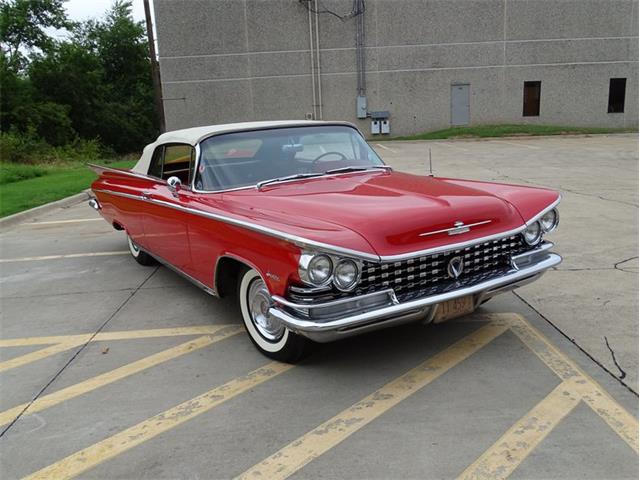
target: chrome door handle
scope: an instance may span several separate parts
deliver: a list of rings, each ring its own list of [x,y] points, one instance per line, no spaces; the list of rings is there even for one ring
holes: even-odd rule
[[[150,198],[150,193],[148,192],[145,192],[141,193],[141,199],[145,200],[149,200]]]

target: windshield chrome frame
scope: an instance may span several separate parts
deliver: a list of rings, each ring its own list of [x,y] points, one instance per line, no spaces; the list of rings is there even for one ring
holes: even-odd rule
[[[196,188],[195,184],[202,153],[201,148],[201,143],[213,137],[221,136],[232,133],[272,130],[288,128],[304,128],[317,125],[302,125],[300,126],[279,126],[246,130],[228,131],[201,138],[195,146],[195,151],[196,159],[194,165],[194,172],[192,180],[189,186],[192,192],[205,194],[210,193],[221,193],[235,191],[254,189],[259,189],[257,184],[243,186],[217,190],[201,190]],[[357,127],[351,124],[338,122],[336,123],[324,123],[316,126],[338,126],[351,128],[362,138],[364,142],[368,144],[367,140]],[[327,175],[320,175],[316,178],[339,175],[358,173],[363,173],[369,171],[381,170],[379,168],[375,168],[354,172],[345,172]],[[369,145],[371,149],[382,163],[377,167],[385,167],[386,172],[393,169],[384,163],[383,159],[379,157],[373,148]],[[287,182],[303,180],[306,178],[298,178],[285,181]],[[310,180],[317,177],[309,177]]]

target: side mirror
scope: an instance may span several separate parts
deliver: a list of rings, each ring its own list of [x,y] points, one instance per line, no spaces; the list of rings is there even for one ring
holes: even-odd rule
[[[181,180],[177,177],[173,176],[168,178],[167,183],[169,190],[174,194],[175,194],[182,188],[182,184]]]

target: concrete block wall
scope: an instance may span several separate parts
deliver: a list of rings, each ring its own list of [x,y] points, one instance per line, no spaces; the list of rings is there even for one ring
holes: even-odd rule
[[[366,34],[367,93],[369,110],[390,110],[393,136],[450,127],[452,83],[470,84],[470,124],[531,123],[585,126],[633,126],[638,124],[638,0],[366,0],[365,26]],[[237,121],[304,118],[313,111],[313,103],[308,12],[297,0],[154,0],[165,110],[168,129]],[[319,15],[319,36],[323,118],[352,121],[368,132],[370,122],[355,119],[356,78],[355,19],[342,21],[327,14]],[[609,78],[627,77],[625,113],[607,113]],[[541,80],[540,117],[523,117],[523,82]],[[352,0],[322,0],[322,6],[346,14],[351,8]]]

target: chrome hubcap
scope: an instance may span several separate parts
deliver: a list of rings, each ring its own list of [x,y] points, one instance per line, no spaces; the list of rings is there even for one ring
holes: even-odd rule
[[[278,341],[283,336],[285,329],[283,324],[269,314],[270,298],[264,282],[260,279],[256,279],[251,284],[247,296],[248,307],[252,322],[260,334],[266,339],[272,342]]]

